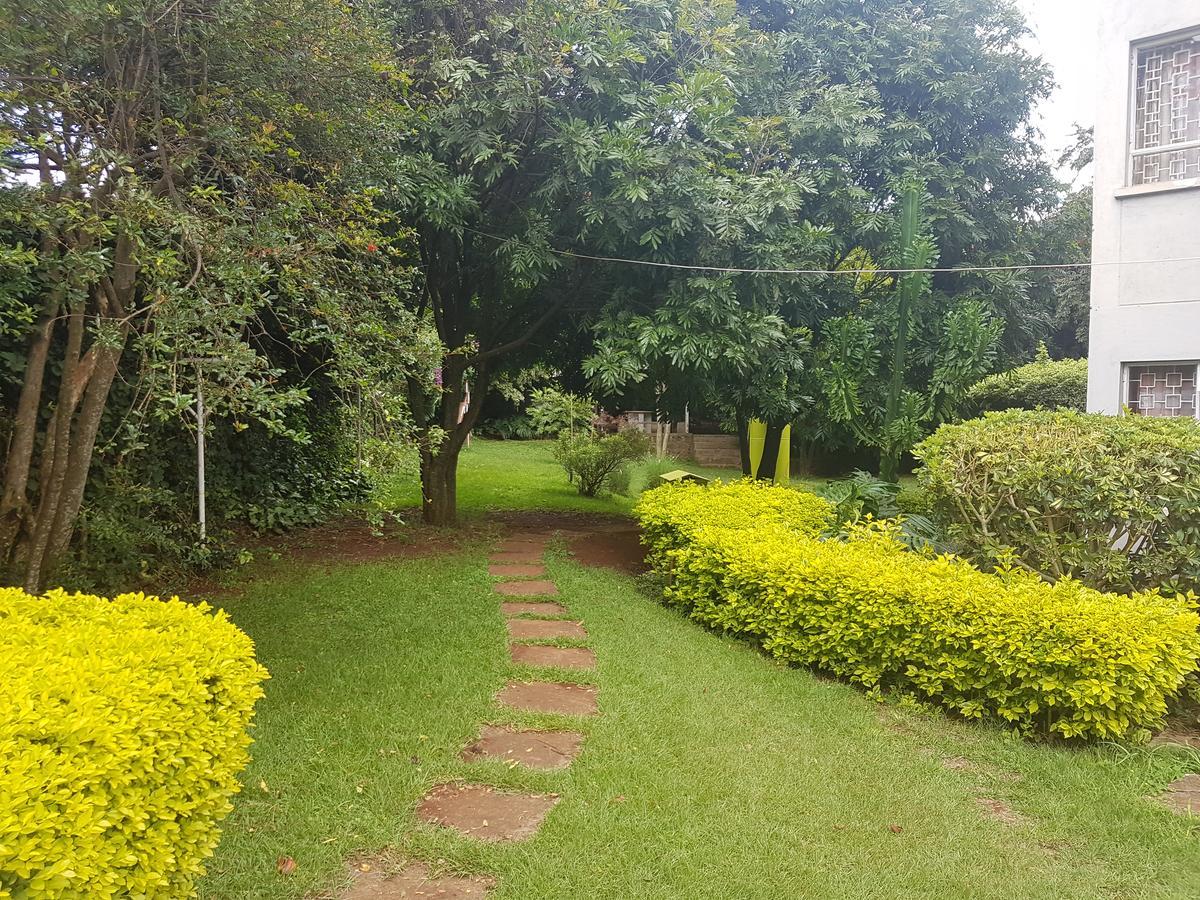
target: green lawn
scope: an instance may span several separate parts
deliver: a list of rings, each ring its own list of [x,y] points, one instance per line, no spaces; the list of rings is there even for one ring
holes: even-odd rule
[[[997,729],[873,702],[853,688],[773,662],[746,645],[708,633],[656,602],[648,586],[622,575],[581,567],[559,553],[550,568],[574,617],[583,619],[598,657],[601,715],[582,722],[500,712],[491,697],[516,670],[507,662],[504,626],[486,569],[487,546],[472,543],[451,555],[358,565],[271,566],[223,606],[252,637],[272,675],[256,718],[254,758],[200,895],[207,898],[293,898],[333,896],[345,882],[344,860],[388,848],[457,870],[497,875],[497,899],[574,898],[1194,898],[1200,895],[1200,824],[1176,817],[1149,799],[1175,777],[1200,765],[1200,754],[1111,746],[1077,749],[1026,742]],[[534,840],[514,845],[480,845],[416,822],[413,807],[431,784],[454,777],[562,794],[562,800]],[[464,508],[474,513],[497,507],[626,510],[628,499],[576,499],[544,457],[519,444],[484,445],[468,455],[462,485]],[[577,726],[588,732],[583,754],[565,772],[542,774],[456,759],[482,722]],[[1018,821],[1009,825],[986,814],[977,798],[1004,803]],[[299,863],[295,875],[279,876],[275,859],[287,855]]]
[[[629,514],[641,488],[665,472],[680,468],[707,477],[728,480],[742,477],[739,470],[702,467],[690,462],[675,459],[651,460],[633,467],[629,496],[618,495],[592,499],[581,497],[551,456],[552,441],[501,441],[477,439],[461,456],[458,478],[459,511],[469,516],[487,511],[540,509]],[[387,508],[409,508],[420,506],[420,487],[416,476],[410,474],[396,477],[381,489],[379,500]],[[821,479],[795,479],[795,486],[812,488],[823,483]]]

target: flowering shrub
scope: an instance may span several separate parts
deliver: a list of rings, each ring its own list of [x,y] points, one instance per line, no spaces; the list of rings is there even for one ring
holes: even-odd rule
[[[237,776],[248,760],[248,726],[267,671],[255,662],[251,640],[217,611],[133,593],[111,599],[53,591],[39,598],[11,588],[0,588],[0,628],[4,649],[0,656],[0,737],[0,897],[187,897],[219,839],[218,822],[232,810],[230,798],[239,788]]]
[[[670,576],[666,598],[703,624],[753,639],[775,657],[827,671],[872,689],[900,689],[971,718],[995,717],[1028,732],[1087,738],[1120,738],[1157,725],[1200,657],[1200,618],[1182,601],[1147,592],[1126,596],[1100,593],[1069,579],[1052,585],[1026,573],[985,574],[960,558],[908,551],[898,540],[892,523],[872,523],[853,528],[845,541],[823,541],[781,521],[782,517],[758,496],[766,517],[744,510],[727,521],[698,512],[727,502],[719,489],[707,504],[703,487],[677,491],[681,512],[673,520],[666,491],[640,512],[659,568]],[[782,506],[789,504],[788,489],[764,487]]]

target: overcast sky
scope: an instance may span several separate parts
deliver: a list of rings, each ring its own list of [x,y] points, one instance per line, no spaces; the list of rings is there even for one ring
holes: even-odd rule
[[[1096,87],[1098,72],[1098,38],[1099,14],[1097,0],[1017,0],[1025,12],[1034,35],[1030,40],[1030,49],[1042,56],[1052,66],[1058,86],[1052,98],[1040,107],[1037,120],[1044,134],[1047,152],[1054,163],[1070,141],[1073,124],[1078,123],[1086,127],[1093,125],[1098,102]]]

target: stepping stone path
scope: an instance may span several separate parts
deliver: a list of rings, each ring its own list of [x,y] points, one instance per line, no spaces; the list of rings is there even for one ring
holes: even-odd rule
[[[467,761],[497,759],[507,762],[515,762],[534,769],[559,769],[567,767],[580,751],[584,735],[574,732],[550,732],[520,731],[484,725],[478,740],[463,750],[462,758]]]
[[[510,638],[518,640],[559,639],[579,639],[586,638],[587,634],[580,623],[560,620],[512,619],[507,622],[508,631]]]
[[[428,793],[417,809],[418,817],[427,822],[451,827],[463,834],[486,842],[517,841],[532,837],[546,815],[558,801],[557,795],[530,794],[501,791],[485,785],[471,785],[441,784]]]
[[[435,900],[481,900],[494,885],[494,879],[481,876],[466,877],[448,876],[432,877],[426,864],[414,862],[401,871],[391,874],[372,869],[365,872],[360,870],[355,872],[355,883],[348,893],[343,894],[343,900],[415,900],[421,898]]]
[[[557,794],[517,793],[481,784],[445,783],[437,785],[419,803],[416,816],[424,822],[454,829],[468,838],[486,842],[518,841],[532,837],[559,798]],[[524,642],[562,640],[583,641],[588,635],[581,622],[568,620],[569,609],[559,601],[501,600],[500,611],[505,616],[511,657],[515,664],[564,669],[594,669],[596,662],[594,651],[583,647],[562,647]],[[466,762],[494,760],[541,770],[564,769],[582,750],[584,735],[571,731],[541,732],[483,724],[478,738],[461,752]],[[404,898],[483,898],[495,883],[488,877],[431,876],[424,863],[416,862],[395,874],[356,870],[354,884],[341,900],[400,900]],[[488,574],[501,580],[494,585],[497,597],[558,597],[558,587],[545,577],[544,554],[550,534],[515,534],[501,543],[489,561]],[[548,681],[511,681],[497,694],[498,705],[512,710],[589,717],[597,712],[596,686]]]
[[[553,582],[545,580],[529,580],[527,581],[511,581],[498,583],[494,588],[498,593],[508,596],[519,596],[558,595],[558,590]]]
[[[1200,774],[1188,774],[1170,784],[1161,798],[1173,811],[1186,815],[1192,815],[1200,817]]]
[[[516,578],[531,577],[539,577],[544,575],[545,571],[544,565],[538,564],[502,564],[490,565],[488,571],[489,575],[500,577]]]
[[[509,649],[513,663],[542,667],[572,669],[590,669],[595,667],[595,656],[591,650],[584,648],[562,648],[551,646],[520,644],[512,644]]]
[[[595,714],[597,710],[596,690],[593,686],[568,683],[536,682],[520,682],[510,681],[496,697],[501,705],[516,710],[564,715],[587,716]]]
[[[558,603],[552,602],[505,602],[501,604],[501,613],[509,617],[529,614],[550,617],[567,615],[567,609]]]

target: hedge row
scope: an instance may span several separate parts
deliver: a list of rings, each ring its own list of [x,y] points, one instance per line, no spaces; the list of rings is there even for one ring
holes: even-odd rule
[[[1035,361],[1006,372],[987,377],[968,390],[965,400],[966,412],[973,415],[1011,409],[1086,410],[1088,368],[1087,359],[1051,360],[1043,351]]]
[[[810,493],[778,488],[767,482],[746,479],[727,483],[717,481],[707,486],[695,483],[679,483],[645,492],[640,499],[636,510],[651,563],[657,565],[664,563],[670,551],[681,549],[690,543],[699,529],[717,523],[731,529],[748,529],[764,525],[776,525],[796,533],[817,536],[834,525],[834,507],[829,501]]]
[[[656,553],[656,564],[669,575],[667,598],[703,624],[754,639],[777,658],[831,672],[867,687],[904,690],[971,718],[999,718],[1028,732],[1090,738],[1119,738],[1156,725],[1200,657],[1200,618],[1183,603],[1150,592],[1126,596],[1100,593],[1069,580],[1053,585],[1026,574],[987,575],[957,557],[914,554],[896,541],[893,524],[877,523],[853,530],[848,541],[822,540],[744,510],[731,528],[715,502],[705,516],[703,496],[666,486],[645,497],[642,514],[653,521],[651,539],[668,531],[666,510],[681,499],[681,541]]]
[[[218,822],[229,813],[251,742],[246,730],[267,671],[255,662],[252,642],[218,611],[133,593],[108,599],[55,591],[37,598],[16,589],[0,588],[0,629],[5,647],[0,655],[0,851],[0,897],[187,897],[219,839]]]

